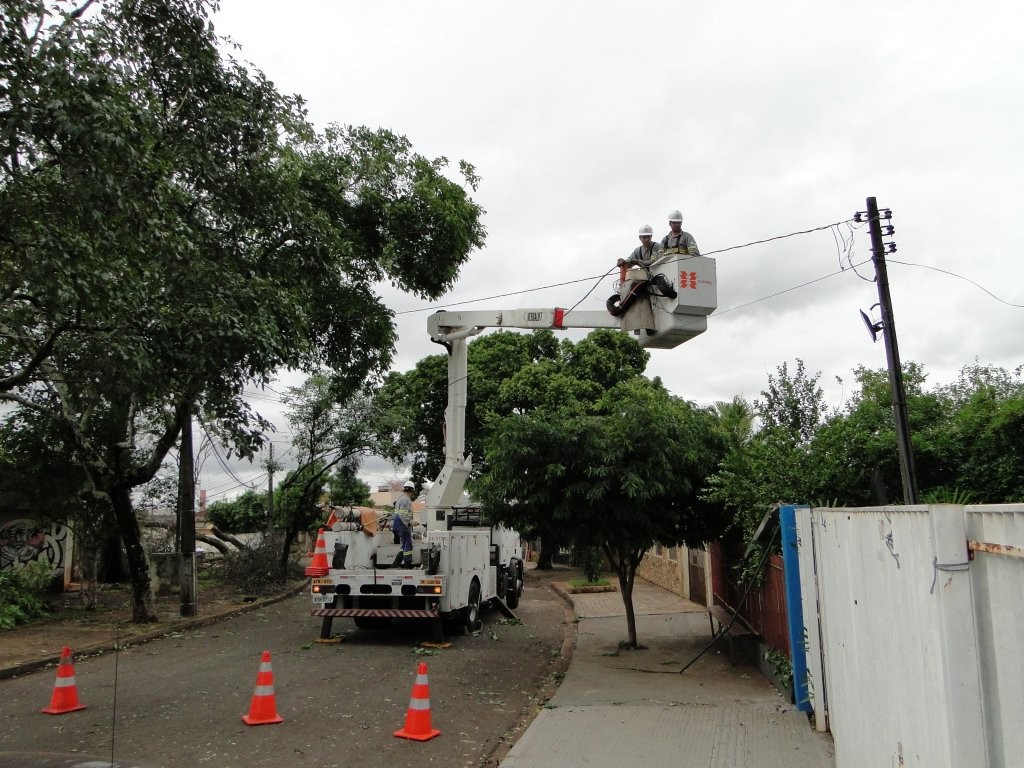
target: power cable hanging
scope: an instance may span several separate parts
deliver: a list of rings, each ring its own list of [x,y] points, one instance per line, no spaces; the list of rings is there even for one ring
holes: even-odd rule
[[[710,256],[716,254],[749,247],[805,234],[821,231],[844,224],[852,222],[852,218],[805,230],[798,231],[771,237],[761,240],[752,241],[747,243],[715,250],[702,254],[704,256]]]
[[[200,422],[201,427],[208,440],[214,456],[223,470],[236,481],[239,485],[253,490],[257,490],[257,486],[246,482],[237,477],[220,453],[212,437],[209,433],[204,423]]]
[[[842,269],[805,282],[741,304],[714,313],[715,317],[747,307],[752,305],[799,289],[828,279],[842,274],[846,271]],[[857,263],[856,267],[871,262],[867,258],[865,261]]]
[[[849,238],[844,237],[837,227],[833,228],[833,233],[839,253],[839,261],[840,269],[847,269],[843,264],[848,264],[854,273],[862,280],[868,282],[874,282],[874,278],[861,275],[857,270],[857,265],[853,264],[854,242],[855,231],[866,225],[863,224],[855,228],[850,222],[846,224],[850,234]]]
[[[1018,308],[1024,308],[1024,304],[1013,303],[1003,299],[996,295],[980,284],[973,280],[957,273],[933,266],[888,258],[887,262],[891,264],[897,264],[933,270],[956,278],[972,284],[997,301],[1007,306]]]

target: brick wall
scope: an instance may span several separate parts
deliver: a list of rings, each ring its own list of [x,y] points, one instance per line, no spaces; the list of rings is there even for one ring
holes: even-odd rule
[[[646,553],[638,569],[638,575],[651,582],[681,596],[686,597],[684,586],[684,568],[686,564],[686,548],[675,548],[676,560],[672,560],[670,556],[674,549],[659,546]]]

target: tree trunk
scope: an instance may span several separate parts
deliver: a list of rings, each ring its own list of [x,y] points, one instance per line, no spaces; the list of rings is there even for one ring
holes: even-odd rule
[[[214,536],[235,546],[240,551],[247,550],[251,548],[244,542],[233,535],[220,529],[216,526],[212,526],[212,532]]]
[[[637,636],[635,613],[632,598],[632,594],[636,571],[632,572],[627,563],[618,563],[616,569],[621,595],[625,610],[628,636],[625,647],[635,649],[639,648]]]
[[[287,579],[287,571],[289,555],[292,544],[295,540],[298,532],[292,526],[288,526],[285,532],[278,566],[279,570],[279,579],[283,584]]]
[[[232,535],[221,532],[214,525],[213,530],[214,535],[198,533],[195,535],[197,540],[210,545],[224,555],[230,554],[233,550],[224,543],[224,541],[234,544],[239,550],[248,548],[242,542]],[[174,524],[152,521],[146,523],[146,527],[151,528],[158,528],[162,530],[174,531],[176,527]]]
[[[553,561],[554,556],[559,547],[556,535],[553,530],[542,530],[540,533],[540,551],[538,557],[537,570],[552,570],[554,566]]]
[[[142,531],[131,501],[129,489],[119,488],[111,491],[110,498],[120,533],[124,542],[132,588],[132,623],[154,623],[158,621],[149,575],[148,559],[142,543]]]
[[[79,543],[77,547],[78,559],[81,581],[79,596],[81,606],[84,610],[91,611],[96,609],[98,594],[98,582],[97,578],[99,557],[94,547],[90,544]]]
[[[196,539],[217,549],[220,554],[225,555],[230,554],[233,550],[217,537],[205,534],[197,533],[196,535]]]
[[[119,583],[124,581],[129,575],[125,561],[123,543],[118,531],[115,527],[102,532],[102,540],[97,546],[97,563],[96,576],[97,580],[106,583]]]

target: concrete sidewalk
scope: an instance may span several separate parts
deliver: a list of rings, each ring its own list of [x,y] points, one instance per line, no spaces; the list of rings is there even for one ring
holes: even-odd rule
[[[531,576],[545,581],[572,601],[579,620],[576,645],[566,677],[551,700],[501,762],[501,768],[618,768],[636,764],[649,768],[834,768],[835,762],[831,737],[814,732],[806,716],[791,706],[755,666],[731,666],[724,648],[714,647],[684,673],[679,671],[709,643],[711,635],[706,609],[638,578],[634,593],[638,640],[645,650],[620,651],[617,644],[627,636],[625,613],[619,592],[569,595],[563,581],[575,575],[560,569],[552,572],[531,572]]]

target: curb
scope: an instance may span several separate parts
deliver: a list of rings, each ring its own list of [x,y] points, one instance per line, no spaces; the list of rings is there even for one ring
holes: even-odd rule
[[[121,643],[114,641],[104,641],[74,649],[74,655],[76,659],[99,655],[122,648],[140,645],[176,632],[189,630],[205,626],[221,620],[262,608],[296,595],[308,587],[308,582],[303,582],[274,595],[204,616],[184,618],[164,624],[148,632],[133,636]],[[0,680],[27,674],[54,665],[53,659],[38,659],[0,668]]]

